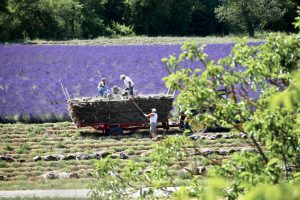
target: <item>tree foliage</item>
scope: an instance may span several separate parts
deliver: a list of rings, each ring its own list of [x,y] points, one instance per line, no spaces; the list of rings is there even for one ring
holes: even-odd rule
[[[284,104],[278,103],[272,106],[272,99],[282,92],[290,88],[294,80],[291,71],[298,71],[300,67],[300,34],[287,35],[283,34],[277,34],[269,37],[266,43],[256,46],[249,46],[245,41],[241,41],[234,46],[230,55],[215,63],[203,52],[204,46],[199,48],[197,44],[185,43],[182,47],[182,53],[177,56],[173,55],[163,60],[171,72],[165,79],[167,87],[180,91],[175,103],[191,117],[198,121],[209,124],[217,123],[231,128],[232,133],[241,132],[248,136],[246,141],[256,149],[252,151],[244,151],[236,153],[229,159],[212,167],[209,171],[205,180],[197,172],[200,163],[206,159],[196,143],[185,136],[179,137],[169,137],[156,145],[146,161],[129,161],[121,166],[118,161],[107,159],[98,161],[96,169],[97,184],[93,185],[93,197],[107,198],[107,191],[112,191],[108,194],[118,198],[130,195],[135,191],[140,190],[142,196],[151,195],[156,188],[168,192],[172,186],[177,190],[172,196],[176,199],[198,198],[203,199],[245,199],[283,199],[295,199],[299,198],[300,163],[300,153],[299,149],[300,137],[300,117],[298,104],[291,109]],[[171,172],[170,165],[175,162],[187,171],[178,175]],[[199,68],[182,67],[189,62],[198,62]],[[190,157],[194,158],[191,164],[193,168],[185,168],[185,163]],[[186,180],[186,187],[177,188],[179,180]],[[195,109],[204,112],[193,115],[190,111]],[[275,188],[275,193],[265,193]],[[151,188],[146,191],[142,188]],[[211,163],[217,162],[211,159]]]
[[[262,6],[258,6],[254,3],[244,7],[240,6],[240,3],[232,9],[227,9],[235,13],[217,12],[219,17],[232,24],[230,27],[226,23],[218,21],[214,10],[223,11],[227,1],[211,0],[164,0],[160,1],[154,0],[56,0],[2,0],[0,3],[0,41],[5,41],[23,39],[34,39],[38,38],[45,39],[93,38],[100,36],[110,36],[115,34],[128,35],[136,33],[153,36],[158,35],[199,35],[203,36],[210,35],[228,34],[230,32],[234,32],[237,27],[245,27],[244,20],[240,21],[239,15],[236,19],[234,14],[241,14],[244,9],[251,14],[250,27],[258,28],[263,27],[270,30],[293,31],[289,26],[295,16],[296,5],[300,5],[296,0],[282,1],[277,5],[274,4],[279,0],[266,1],[270,11],[262,14],[260,13],[265,11]],[[227,16],[232,17],[228,20]],[[253,2],[261,2],[259,0]]]
[[[254,37],[254,33],[256,29],[261,29],[270,23],[279,21],[285,14],[288,10],[287,9],[291,8],[293,3],[290,1],[271,0],[267,1],[263,0],[255,0],[251,1],[245,0],[221,0],[221,4],[216,10],[217,17],[222,21],[226,22],[230,24],[234,27],[238,27],[248,32],[250,37]]]

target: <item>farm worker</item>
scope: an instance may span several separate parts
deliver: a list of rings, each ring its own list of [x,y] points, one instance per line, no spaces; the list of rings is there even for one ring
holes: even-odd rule
[[[129,95],[133,96],[133,89],[134,83],[128,76],[124,75],[120,75],[120,79],[123,80],[126,87],[125,90],[127,90],[129,93]]]
[[[102,96],[103,96],[108,93],[108,88],[106,86],[106,79],[104,78],[103,77],[99,83],[97,89],[98,87],[98,91],[101,97]]]
[[[147,114],[143,114],[146,116],[144,117],[148,117],[150,121],[150,133],[152,137],[153,138],[157,137],[157,122],[158,116],[156,112],[156,110],[157,109],[153,108],[151,109],[151,113]]]

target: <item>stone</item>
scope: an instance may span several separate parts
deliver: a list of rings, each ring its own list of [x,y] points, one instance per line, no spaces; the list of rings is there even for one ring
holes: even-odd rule
[[[59,177],[59,175],[54,172],[49,172],[41,176],[45,179],[52,179],[50,180],[54,179],[58,179]]]
[[[201,136],[200,139],[202,140],[206,140],[207,137],[205,136]]]
[[[76,173],[73,172],[69,174],[69,178],[73,179],[77,179],[81,177]]]
[[[94,158],[98,160],[98,159],[108,157],[106,156],[110,155],[110,152],[106,151],[107,150],[103,150],[101,151],[95,152],[93,155]]]
[[[202,166],[198,167],[196,167],[195,171],[196,175],[202,175],[206,173],[206,167]]]
[[[73,154],[70,154],[61,159],[64,160],[75,160],[76,158],[77,157]]]
[[[113,153],[113,155],[112,153],[110,157],[113,159],[115,159],[119,158],[119,154]]]
[[[228,154],[228,150],[224,149],[219,149],[218,152],[219,155],[227,155]]]
[[[117,172],[108,171],[110,172],[106,173],[110,176],[117,177],[115,176],[119,176],[119,173]]]
[[[93,173],[89,172],[87,172],[86,175],[86,177],[93,177]]]
[[[216,136],[214,135],[210,136],[207,138],[210,140],[215,140],[216,138]]]
[[[237,151],[238,150],[232,148],[230,149],[229,149],[228,153],[231,154]]]
[[[230,136],[227,134],[223,134],[222,138],[226,139],[230,139]]]
[[[130,157],[128,155],[122,152],[121,152],[119,156],[121,160],[122,159],[128,159]]]
[[[0,160],[3,160],[7,162],[15,162],[15,159],[12,157],[8,155],[2,155],[4,156],[0,156]]]
[[[35,162],[42,160],[42,157],[40,156],[35,156],[33,159],[34,163]]]
[[[42,159],[45,161],[55,161],[59,160],[59,158],[55,156],[51,155],[45,155],[47,156],[43,156]]]
[[[223,136],[223,134],[221,133],[217,133],[215,136],[215,138],[222,138]]]
[[[149,153],[147,152],[142,152],[144,153],[140,154],[140,157],[147,157]]]
[[[88,154],[84,154],[82,157],[83,160],[87,160],[92,159],[92,156]]]
[[[76,160],[82,160],[84,155],[80,153],[77,153],[76,156]]]
[[[70,177],[70,173],[62,172],[58,174],[59,179],[69,179]]]
[[[200,137],[200,135],[198,134],[191,134],[193,135],[189,136],[190,139],[195,140],[199,139]]]
[[[27,161],[24,159],[19,159],[20,164],[21,163],[25,163]]]
[[[57,160],[62,160],[66,157],[64,155],[60,154],[53,154],[52,156],[57,158]]]
[[[0,181],[2,181],[6,180],[6,177],[2,175],[0,175]]]
[[[204,156],[211,155],[209,154],[215,153],[211,150],[206,148],[201,150],[201,154]]]

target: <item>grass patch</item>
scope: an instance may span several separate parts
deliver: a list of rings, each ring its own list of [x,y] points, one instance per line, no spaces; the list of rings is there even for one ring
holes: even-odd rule
[[[59,142],[55,144],[55,147],[58,148],[65,148],[65,144],[63,142]]]
[[[14,147],[13,146],[9,144],[5,144],[5,145],[4,149],[8,151],[13,151],[14,149]]]
[[[99,37],[95,39],[85,40],[74,39],[74,40],[57,41],[33,40],[27,41],[27,43],[29,42],[32,44],[61,44],[84,45],[137,45],[158,44],[182,44],[187,41],[193,41],[197,43],[207,44],[216,43],[231,43],[235,42],[235,37],[218,37],[214,36],[202,37],[167,37],[169,36],[161,37],[136,36],[132,36],[130,37],[117,37],[113,38],[109,37]],[[251,42],[259,42],[263,41],[263,39],[259,39],[251,38],[248,40]]]
[[[35,136],[41,133],[43,130],[41,127],[35,126],[31,126],[27,128],[28,135],[30,138]]]
[[[7,164],[6,165],[6,161],[0,160],[0,168],[5,168]]]
[[[19,154],[24,154],[26,150],[21,147],[19,147],[16,149],[16,153]]]
[[[25,175],[18,175],[20,176],[16,176],[16,180],[27,180],[29,178]]]

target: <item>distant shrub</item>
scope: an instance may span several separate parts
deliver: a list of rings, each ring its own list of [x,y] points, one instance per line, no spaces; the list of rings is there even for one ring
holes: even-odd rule
[[[128,26],[124,24],[121,24],[117,22],[113,22],[112,24],[112,28],[111,28],[113,32],[117,35],[126,36],[134,36],[135,34],[133,28],[133,26]]]

